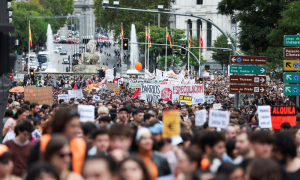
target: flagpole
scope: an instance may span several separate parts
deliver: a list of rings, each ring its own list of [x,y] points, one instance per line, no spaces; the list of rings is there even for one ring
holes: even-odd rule
[[[167,32],[168,28],[166,26],[166,46],[165,59],[165,73],[167,70]]]
[[[121,36],[122,39],[121,42],[122,40],[121,45],[121,61],[120,66],[122,66],[122,63],[124,63],[123,60],[123,22],[121,22],[121,29],[122,33],[121,31],[122,35],[121,33],[122,38]],[[123,68],[123,67],[121,69],[121,73]],[[124,65],[126,64],[123,64]]]
[[[149,63],[149,59],[150,49],[150,35],[151,37],[150,32],[150,23],[148,23],[148,31],[149,29],[148,36],[148,54],[147,65]],[[147,66],[148,68],[150,67],[148,66]]]
[[[144,66],[146,71],[146,59],[147,55],[146,57],[147,49],[147,45],[145,44],[145,51],[144,55],[145,59],[145,65]],[[146,31],[145,38],[145,43],[148,43],[147,42],[147,33],[148,29],[147,31],[147,26],[145,26]]]
[[[189,67],[189,58],[190,44],[190,27],[189,29],[189,33],[188,46],[188,82],[190,80]]]
[[[201,63],[200,64],[201,60],[201,54],[202,48],[199,48],[199,79],[200,77]],[[201,45],[202,33],[201,24],[200,26],[200,35],[199,42],[199,46],[202,47]]]
[[[29,71],[30,65],[29,66],[30,61],[30,57],[29,59],[30,55],[29,57],[30,49],[30,19],[29,22],[29,33],[28,46],[28,60],[27,65],[28,73],[29,75]],[[25,56],[25,58],[26,58],[26,57]]]

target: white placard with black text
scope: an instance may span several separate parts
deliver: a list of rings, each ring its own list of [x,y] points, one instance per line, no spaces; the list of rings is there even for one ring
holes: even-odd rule
[[[259,123],[259,127],[264,128],[272,128],[272,123],[271,118],[270,107],[269,105],[265,105],[263,106],[258,106],[258,111],[257,109],[258,113]]]
[[[209,125],[210,127],[223,128],[227,127],[228,123],[229,125],[230,116],[228,111],[224,111],[211,109],[209,112]]]

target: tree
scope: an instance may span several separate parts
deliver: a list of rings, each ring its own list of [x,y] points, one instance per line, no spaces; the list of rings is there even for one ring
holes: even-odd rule
[[[94,7],[95,11],[94,12],[96,19],[96,23],[100,25],[104,28],[110,30],[114,30],[114,39],[117,39],[121,33],[121,22],[123,22],[123,34],[125,38],[130,38],[131,24],[135,24],[136,30],[138,32],[144,31],[144,27],[151,23],[152,27],[154,23],[154,14],[157,18],[157,15],[155,14],[143,12],[139,12],[120,10],[112,10],[108,9],[104,10],[102,4],[102,0],[94,0]],[[157,9],[157,5],[164,5],[165,9],[169,7],[169,0],[142,0],[144,1],[138,0],[123,0],[119,2],[123,8],[146,9]],[[167,15],[162,14],[160,19],[166,19]],[[162,21],[161,23],[162,27],[166,25],[167,21],[166,22]],[[112,6],[113,1],[110,1],[110,6]]]
[[[282,80],[283,70],[283,63],[284,59],[283,54],[283,39],[284,35],[295,35],[300,32],[300,19],[299,15],[300,9],[300,3],[298,0],[297,2],[293,2],[288,4],[285,9],[281,14],[282,15],[281,17],[276,24],[276,26],[267,37],[269,41],[270,47],[269,45],[268,49],[265,54],[268,57],[269,63],[267,64],[270,71],[270,76],[274,78],[280,79],[281,78]]]
[[[235,21],[240,23],[239,28],[240,26],[241,30],[238,35],[241,50],[250,55],[260,55],[268,49],[269,43],[267,36],[276,25],[277,21],[281,18],[281,12],[284,8],[286,4],[290,2],[294,2],[296,0],[234,0],[236,1],[228,0],[222,0],[218,5],[218,11],[223,15],[230,15],[233,19]]]
[[[175,67],[182,66],[186,64],[187,64],[188,59],[187,55],[183,57],[180,53],[180,48],[178,47],[173,47],[174,49],[174,53],[172,56],[172,50],[169,46],[167,52],[167,66],[170,67],[173,65]],[[151,43],[160,44],[165,44],[166,42],[166,28],[159,28],[155,26],[151,26],[150,30],[151,34]],[[159,54],[161,57],[158,62],[164,69],[165,67],[165,54],[166,46],[164,46],[152,45],[152,48],[150,48],[150,55],[151,59],[156,58],[157,58]],[[171,37],[171,39],[172,45],[176,45],[180,46],[182,44],[186,44],[188,47],[188,41],[184,38],[186,38],[185,34],[185,30],[175,29],[174,30],[174,38],[172,38],[171,31],[172,33],[173,29],[169,29],[168,31]],[[141,42],[145,42],[145,36],[146,32],[144,27],[144,31],[138,33],[138,41]],[[190,65],[193,66],[198,66],[198,62],[191,54],[190,56]],[[199,47],[199,40],[193,39],[192,42],[192,47]],[[191,50],[195,55],[198,59],[199,55],[199,49],[191,49]],[[205,62],[202,56],[201,61],[201,65]],[[141,49],[145,49],[145,45],[140,45]],[[174,60],[172,65],[172,59]],[[169,45],[169,40],[167,42]]]
[[[229,57],[231,51],[227,51],[223,49],[212,49],[213,53],[212,54],[212,59],[216,62],[222,66],[222,70],[223,70],[223,66],[224,64],[228,66],[230,64]],[[226,37],[222,34],[223,35],[218,36],[216,40],[213,45],[213,47],[220,48],[227,48],[231,49],[231,47],[232,46],[228,45]],[[227,33],[227,34],[231,41],[235,45],[234,39]]]

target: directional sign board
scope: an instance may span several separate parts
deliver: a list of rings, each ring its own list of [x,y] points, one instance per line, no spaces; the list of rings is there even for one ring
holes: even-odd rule
[[[231,64],[266,64],[267,62],[267,57],[263,56],[230,56],[230,60]]]
[[[235,75],[231,75],[230,78],[230,83],[240,83],[257,84],[266,84],[266,76],[249,76]]]
[[[284,63],[284,70],[289,71],[300,71],[300,60],[285,60]]]
[[[300,73],[296,72],[285,72],[284,75],[284,83],[300,83]]]
[[[300,58],[300,48],[284,48],[284,58]]]
[[[230,85],[230,93],[240,93],[238,92],[243,93],[265,93],[266,91],[266,87],[264,86],[259,86],[253,85],[253,86],[237,85]]]
[[[300,46],[300,35],[284,35],[284,46]]]
[[[235,74],[266,74],[266,67],[264,66],[235,66],[231,65],[230,68],[230,73]]]
[[[300,85],[284,85],[284,95],[300,95]]]

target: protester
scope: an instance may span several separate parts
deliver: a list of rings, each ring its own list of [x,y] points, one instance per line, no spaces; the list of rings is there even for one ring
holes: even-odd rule
[[[125,158],[121,163],[120,161],[119,170],[121,180],[151,180],[150,176],[146,167],[144,163],[140,157],[136,155],[130,155],[132,156]]]
[[[14,175],[12,175],[13,170],[14,168],[14,164],[12,160],[11,160],[13,156],[12,152],[9,149],[6,145],[0,144],[0,178],[4,180],[21,180],[21,178]]]

